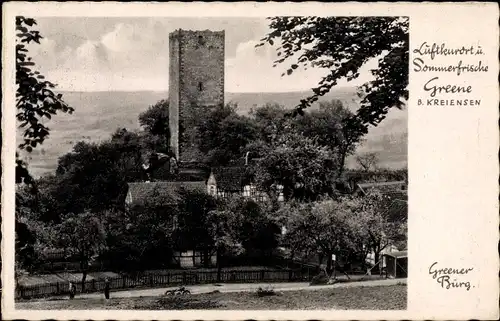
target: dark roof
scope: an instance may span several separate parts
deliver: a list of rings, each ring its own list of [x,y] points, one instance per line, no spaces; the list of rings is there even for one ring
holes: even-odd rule
[[[246,168],[241,166],[233,166],[229,167],[220,167],[212,168],[212,174],[214,175],[218,189],[229,191],[241,191],[243,187],[246,182],[247,177],[246,172]]]
[[[406,181],[389,181],[387,182],[378,182],[362,183],[358,184],[361,188],[365,189],[366,188],[390,188],[395,188],[399,187],[404,186],[406,185]]]
[[[396,251],[398,252],[393,252],[385,253],[384,255],[393,257],[398,258],[404,258],[408,257],[407,251]]]
[[[206,192],[206,188],[205,181],[180,182],[176,181],[159,181],[157,182],[148,182],[128,183],[128,188],[127,199],[129,203],[139,204],[145,201],[149,197],[155,195],[170,200],[171,204],[176,204],[180,199],[180,192],[183,190],[193,190],[201,192]]]
[[[174,178],[175,181],[206,181],[208,178],[210,173],[210,169],[206,170],[205,168],[197,168],[179,167],[178,173],[177,174]]]
[[[402,194],[406,194],[407,186],[407,181],[388,181],[390,182],[385,182],[363,183],[357,184],[357,189],[363,194],[370,190],[376,190],[384,193],[385,194],[394,194],[395,197],[399,193],[403,193],[397,197],[402,197]]]
[[[389,197],[393,200],[396,200],[407,201],[408,199],[407,191],[405,190],[393,190],[395,191],[390,190],[388,191],[383,191],[383,194]]]
[[[158,165],[150,171],[150,176],[152,180],[164,180],[172,178],[172,174],[170,170],[170,165],[168,161]]]
[[[408,176],[406,170],[381,170],[371,171],[367,172],[362,170],[357,170],[349,169],[343,173],[342,177],[347,180],[352,180],[358,183],[380,182],[393,181],[399,181],[406,180]]]

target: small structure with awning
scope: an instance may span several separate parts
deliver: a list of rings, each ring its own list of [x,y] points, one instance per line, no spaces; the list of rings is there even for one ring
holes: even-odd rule
[[[385,259],[385,263],[386,273],[387,277],[392,278],[407,278],[408,274],[408,258],[407,251],[399,251],[395,252],[391,252],[383,254]]]

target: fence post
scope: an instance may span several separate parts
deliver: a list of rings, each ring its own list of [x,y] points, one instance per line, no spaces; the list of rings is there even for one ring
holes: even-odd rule
[[[186,284],[186,272],[184,271],[182,275],[182,283],[185,284]]]
[[[150,284],[151,288],[153,285],[153,275],[151,274],[149,276]]]
[[[59,285],[59,282],[56,283],[56,289],[58,295],[60,291]]]
[[[292,281],[292,271],[290,268],[289,273],[289,281]]]
[[[265,270],[261,270],[261,274],[260,272],[261,276],[260,274],[261,280],[265,280],[264,279],[265,274],[264,276]]]
[[[126,278],[124,275],[122,278],[122,287],[125,288],[126,286]]]

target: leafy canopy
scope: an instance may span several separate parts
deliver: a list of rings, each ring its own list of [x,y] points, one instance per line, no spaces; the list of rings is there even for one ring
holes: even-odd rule
[[[348,108],[345,108],[341,100],[331,100],[333,101],[319,103],[319,110],[315,110],[304,114],[304,116],[295,119],[295,130],[303,135],[316,141],[319,145],[324,146],[335,152],[339,166],[337,173],[338,178],[342,174],[347,156],[353,154],[356,148],[363,140],[364,131],[358,126],[352,126],[345,120],[355,116]]]
[[[376,125],[383,120],[391,107],[401,108],[404,104],[402,100],[408,100],[409,23],[406,17],[276,17],[270,18],[270,31],[257,46],[261,46],[265,44],[276,45],[278,58],[275,62],[275,66],[286,62],[291,64],[283,75],[290,75],[300,67],[317,67],[329,69],[329,73],[321,79],[316,87],[312,88],[313,94],[306,98],[301,100],[294,113],[303,115],[302,111],[328,92],[337,84],[339,80],[344,78],[350,81],[359,77],[359,69],[369,60],[373,58],[378,59],[379,64],[377,69],[372,70],[374,79],[365,83],[362,87],[364,97],[360,107],[355,116],[349,119],[353,126],[360,126],[366,130],[369,124]]]
[[[148,132],[153,135],[162,136],[166,138],[170,138],[169,123],[169,104],[167,100],[159,100],[156,104],[149,107],[146,111],[142,112],[139,116],[139,122],[142,127]]]
[[[255,171],[255,179],[258,186],[263,190],[269,192],[276,192],[276,188],[281,185],[283,188],[283,193],[286,200],[294,199],[309,200],[313,200],[322,195],[329,194],[333,192],[332,188],[338,168],[335,155],[330,149],[324,146],[320,146],[311,139],[294,133],[283,136],[281,140],[265,155],[260,160]]]
[[[38,31],[33,28],[36,24],[35,19],[18,16],[16,20],[16,104],[17,112],[16,117],[18,122],[23,130],[23,141],[19,145],[20,149],[30,152],[40,144],[42,144],[49,135],[49,128],[43,123],[50,119],[59,112],[71,113],[75,110],[66,104],[62,99],[62,95],[54,93],[52,89],[56,86],[53,82],[47,81],[41,73],[35,69],[35,65],[28,53],[27,45],[34,43],[40,44],[40,40],[43,38]],[[32,183],[32,179],[23,161],[16,159],[16,181],[21,182]]]
[[[39,144],[43,143],[49,134],[49,128],[43,124],[43,118],[50,119],[59,111],[72,113],[74,109],[66,104],[62,99],[62,94],[55,94],[52,90],[56,85],[46,80],[44,76],[34,69],[35,64],[32,59],[28,54],[27,44],[34,42],[39,44],[42,37],[39,32],[32,28],[37,22],[33,19],[21,17],[16,17],[16,29],[17,33],[16,44],[16,83],[17,87],[16,98],[16,105],[18,112],[16,116],[22,128],[25,128],[23,134],[24,140],[20,145],[20,149],[25,149],[29,152]]]
[[[327,258],[327,269],[332,268],[332,254],[345,257],[350,254],[361,251],[364,237],[364,232],[365,222],[359,212],[360,205],[359,200],[353,199],[344,199],[340,200],[326,199],[310,203],[290,202],[284,205],[277,213],[286,230],[284,240],[287,245],[293,252],[312,253],[324,254]]]

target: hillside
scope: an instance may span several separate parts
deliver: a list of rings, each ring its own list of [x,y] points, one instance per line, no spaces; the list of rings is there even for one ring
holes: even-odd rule
[[[138,92],[64,92],[63,97],[67,103],[75,108],[75,112],[71,115],[59,115],[46,124],[51,130],[49,138],[45,143],[29,155],[23,155],[29,164],[29,169],[35,177],[54,171],[59,157],[70,151],[75,143],[82,140],[96,142],[107,139],[111,133],[121,126],[131,130],[139,128],[138,115],[150,106],[160,100],[168,97],[168,93],[160,92],[140,91]],[[393,168],[405,167],[407,163],[407,110],[393,110],[383,122],[377,128],[371,128],[364,144],[359,148],[359,152],[373,151],[378,152],[381,162],[381,166]],[[309,92],[289,92],[285,93],[226,93],[226,102],[235,102],[238,106],[238,113],[245,114],[249,113],[252,108],[269,103],[278,103],[289,108],[294,107],[299,100],[306,96]],[[355,110],[359,100],[353,88],[341,88],[329,93],[321,100],[341,99],[347,107]],[[350,160],[347,165],[354,166],[354,162]]]

